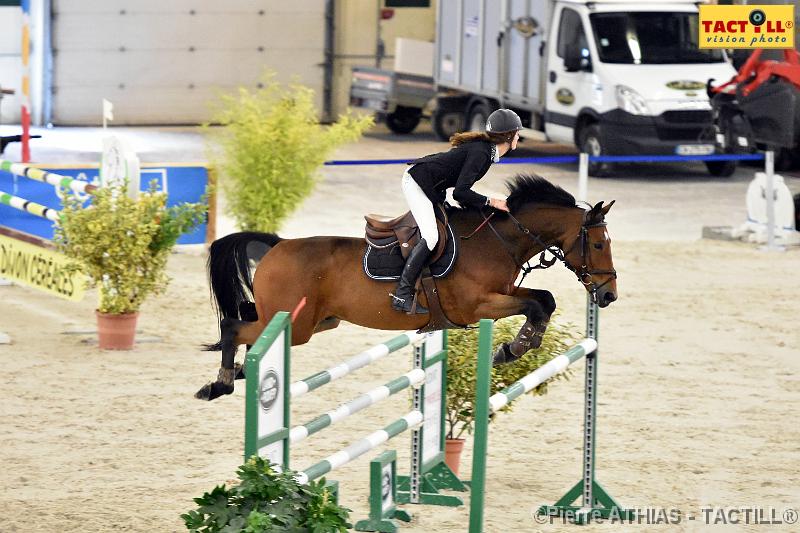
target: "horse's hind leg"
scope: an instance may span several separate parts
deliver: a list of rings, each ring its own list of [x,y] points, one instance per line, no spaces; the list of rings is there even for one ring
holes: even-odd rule
[[[238,347],[241,342],[238,343],[239,331],[253,324],[259,323],[247,322],[231,318],[224,318],[221,323],[221,332],[222,364],[216,381],[204,385],[195,395],[196,398],[204,400],[212,400],[222,395],[231,394],[234,389],[234,382],[236,371],[234,364],[235,355]]]
[[[340,325],[340,319],[334,316],[331,316],[324,319],[317,324],[314,329],[312,333],[317,333],[333,329]]]
[[[250,322],[255,322],[259,320],[255,303],[247,301],[239,303],[239,315],[243,321]],[[234,363],[235,376],[234,380],[245,379],[244,365],[238,363]],[[253,344],[246,344],[246,349],[248,352]],[[250,245],[248,245],[248,254],[250,254]]]

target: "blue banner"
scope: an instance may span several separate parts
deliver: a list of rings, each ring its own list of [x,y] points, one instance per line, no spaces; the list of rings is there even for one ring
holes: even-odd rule
[[[156,180],[158,189],[167,191],[168,207],[187,202],[198,202],[205,193],[208,182],[208,169],[204,166],[184,166],[154,165],[148,164],[141,169],[141,190],[147,190],[151,181]],[[62,210],[62,202],[51,185],[0,171],[0,190],[58,210]],[[0,225],[49,240],[53,239],[53,222],[5,205],[0,205]],[[61,168],[54,166],[42,166],[45,170],[84,181],[92,182],[98,178],[99,168]],[[191,232],[180,237],[177,244],[204,244],[205,240],[207,224],[203,223]]]

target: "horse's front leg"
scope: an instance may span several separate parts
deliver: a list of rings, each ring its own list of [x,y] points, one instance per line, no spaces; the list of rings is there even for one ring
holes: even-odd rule
[[[550,318],[556,307],[555,301],[550,291],[524,288],[518,288],[513,296],[496,293],[489,296],[476,310],[481,318],[501,318],[521,314],[526,315],[526,321],[514,339],[509,343],[503,343],[494,354],[493,361],[494,365],[509,363],[519,358],[531,349],[537,348],[541,345],[543,336]]]

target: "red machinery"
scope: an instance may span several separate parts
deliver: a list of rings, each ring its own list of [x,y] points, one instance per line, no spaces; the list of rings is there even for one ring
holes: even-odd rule
[[[754,51],[732,79],[718,87],[707,86],[713,110],[717,139],[728,153],[744,153],[767,147],[778,152],[777,166],[786,166],[790,158],[800,155],[798,148],[800,141],[800,54],[791,48],[783,51],[784,61],[760,60],[763,50],[759,49]]]

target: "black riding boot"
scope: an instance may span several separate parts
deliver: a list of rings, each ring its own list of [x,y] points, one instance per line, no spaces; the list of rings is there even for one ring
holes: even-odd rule
[[[421,239],[417,245],[413,248],[404,266],[395,294],[392,295],[392,309],[410,314],[415,294],[416,281],[426,262],[431,253],[427,246],[425,239]],[[428,310],[417,302],[416,310],[416,314],[427,314]]]

